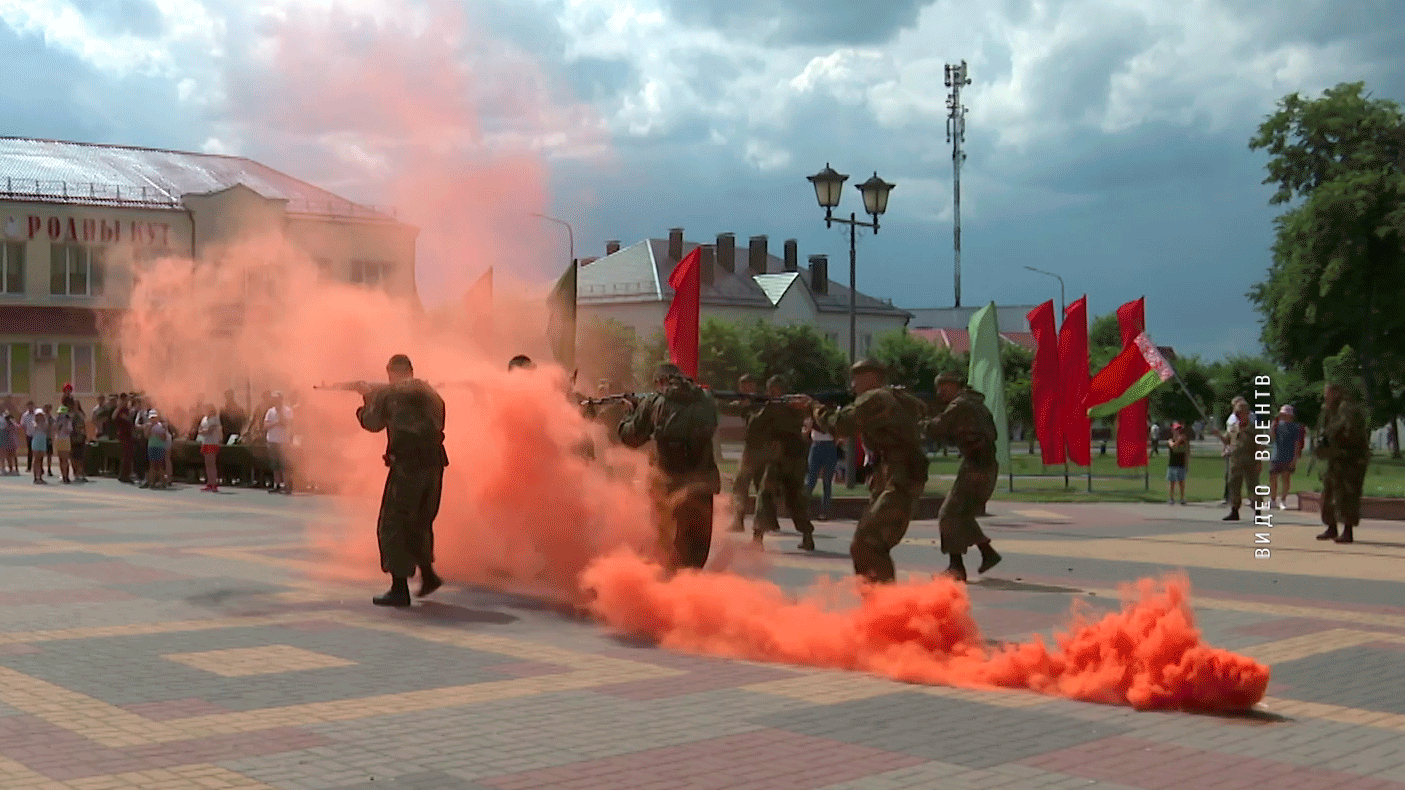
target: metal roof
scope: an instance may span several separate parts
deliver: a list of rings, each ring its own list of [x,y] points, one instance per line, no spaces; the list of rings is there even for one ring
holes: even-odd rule
[[[578,301],[582,303],[603,304],[670,300],[673,293],[667,282],[674,264],[668,257],[668,239],[646,239],[583,265],[578,272]],[[784,260],[774,255],[767,254],[767,274],[750,275],[747,266],[746,249],[738,249],[734,272],[729,272],[714,263],[713,283],[701,286],[701,302],[707,306],[774,307],[795,281],[799,281],[809,290],[819,312],[848,313],[848,289],[830,280],[828,294],[816,295],[810,287],[810,271],[784,272]],[[870,315],[908,316],[909,312],[893,306],[890,302],[859,293],[855,296],[857,312]],[[698,243],[685,241],[682,249],[684,255],[699,247]]]
[[[394,221],[394,210],[358,204],[244,157],[120,146],[9,137],[0,137],[0,198],[19,200],[143,208],[181,209],[183,195],[217,192],[241,184],[266,198],[285,200],[289,214],[331,218]]]

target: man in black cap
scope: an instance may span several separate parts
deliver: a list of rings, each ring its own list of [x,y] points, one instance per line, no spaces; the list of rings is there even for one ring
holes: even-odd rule
[[[356,412],[360,425],[369,432],[387,431],[387,448],[384,458],[388,470],[377,527],[382,570],[393,577],[390,591],[372,600],[378,606],[407,607],[412,604],[407,580],[418,571],[422,582],[417,595],[424,597],[439,588],[443,582],[433,569],[433,523],[440,507],[444,470],[449,463],[444,447],[445,403],[428,383],[415,378],[409,357],[398,353],[387,362],[388,385],[362,387],[363,404]]]
[[[656,465],[660,473],[653,496],[660,527],[660,539],[669,569],[684,568],[703,569],[710,553],[714,498],[721,490],[721,480],[712,445],[719,419],[718,408],[711,395],[696,383],[684,376],[676,365],[664,362],[655,370],[656,391],[636,401],[631,398],[632,410],[617,426],[617,435],[622,444],[636,449],[652,439],[655,443]]]
[[[878,583],[894,582],[896,574],[890,551],[900,544],[916,511],[928,477],[928,459],[921,443],[920,424],[925,413],[925,404],[907,391],[887,385],[887,369],[875,360],[864,359],[851,367],[851,386],[857,398],[852,404],[836,410],[813,401],[809,403],[815,425],[824,432],[844,439],[861,433],[864,447],[876,453],[877,461],[869,480],[871,495],[870,504],[857,524],[850,550],[856,574]]]
[[[977,546],[983,558],[978,572],[985,573],[1001,560],[976,520],[994,490],[999,474],[999,465],[996,451],[997,427],[982,394],[967,387],[963,376],[948,371],[936,377],[935,383],[939,399],[946,406],[940,415],[923,423],[923,431],[928,439],[957,445],[962,455],[956,478],[944,499],[939,514],[941,551],[951,557],[947,574],[960,582],[968,580],[963,557],[971,546]]]

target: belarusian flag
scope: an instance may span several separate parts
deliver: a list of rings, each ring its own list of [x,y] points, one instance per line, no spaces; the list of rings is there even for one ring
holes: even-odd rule
[[[1084,405],[1091,420],[1115,414],[1123,408],[1147,397],[1159,386],[1174,375],[1170,365],[1145,333],[1141,333],[1113,360],[1091,380]]]

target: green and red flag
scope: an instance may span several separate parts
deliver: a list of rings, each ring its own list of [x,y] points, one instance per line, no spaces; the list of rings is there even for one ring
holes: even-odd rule
[[[1144,332],[1138,334],[1125,349],[1091,380],[1083,404],[1090,419],[1105,417],[1116,413],[1128,405],[1146,398],[1158,387],[1174,375],[1171,366]]]

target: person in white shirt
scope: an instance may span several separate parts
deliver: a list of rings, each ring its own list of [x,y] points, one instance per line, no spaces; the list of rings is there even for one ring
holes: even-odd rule
[[[200,419],[196,439],[199,444],[206,472],[206,484],[201,490],[217,494],[219,481],[218,468],[218,451],[223,442],[223,427],[217,409],[213,404],[208,404],[204,416]]]
[[[25,446],[28,452],[26,472],[32,472],[34,460],[34,453],[32,449],[32,439],[36,429],[35,406],[34,401],[28,401],[20,420],[20,424],[23,430],[25,438]]]
[[[265,414],[263,423],[271,470],[274,478],[270,494],[282,493],[288,496],[292,493],[286,482],[285,474],[286,456],[286,446],[290,437],[291,414],[284,404],[281,392],[272,392],[271,397],[271,405]]]
[[[807,478],[805,491],[807,497],[812,495],[817,481],[822,484],[821,506],[816,516],[817,520],[827,520],[832,499],[832,488],[838,457],[838,447],[834,437],[815,428],[811,420],[806,421],[806,430],[810,443]]]

